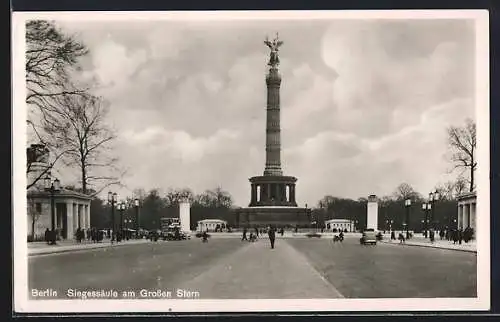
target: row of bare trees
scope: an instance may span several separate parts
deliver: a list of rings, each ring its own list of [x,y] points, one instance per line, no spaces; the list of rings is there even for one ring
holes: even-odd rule
[[[187,199],[191,204],[191,228],[194,229],[198,220],[209,218],[217,218],[226,220],[231,224],[231,212],[233,205],[233,199],[230,193],[220,187],[216,187],[199,194],[194,194],[189,188],[171,188],[165,193],[158,189],[152,189],[147,192],[141,188],[134,191],[134,196],[140,200],[140,223],[142,228],[149,229],[155,229],[159,228],[160,218],[165,217],[178,217],[178,205],[182,200]],[[105,201],[95,197],[91,209],[91,224],[96,227],[103,228],[109,228],[111,224],[111,210],[109,205]],[[128,206],[124,214],[125,218],[135,219],[135,212],[133,198],[130,197],[123,200]]]
[[[34,171],[32,164],[49,154],[50,158],[46,163],[46,167],[28,182],[27,188],[32,187],[56,167],[66,167],[70,169],[79,169],[80,190],[84,193],[98,193],[108,185],[119,184],[120,170],[117,166],[117,159],[112,156],[112,143],[116,136],[113,130],[106,120],[109,108],[105,99],[94,94],[93,91],[98,85],[95,81],[85,82],[81,80],[81,59],[89,54],[88,48],[73,35],[68,35],[51,21],[41,20],[31,20],[26,23],[26,103],[28,107],[27,125],[31,131],[30,143],[36,143],[38,148],[28,150],[27,174]]]
[[[435,210],[436,220],[444,226],[450,225],[452,220],[456,215],[456,200],[462,193],[475,191],[475,185],[474,174],[477,168],[477,158],[476,125],[472,119],[466,119],[464,126],[451,126],[447,129],[449,153],[449,160],[453,167],[452,171],[459,170],[457,179],[438,184],[434,188],[439,197],[438,201],[439,211]],[[327,195],[318,202],[317,208],[312,211],[316,220],[320,222],[328,219],[337,218],[350,219],[358,222],[358,227],[364,227],[366,223],[366,198],[360,198],[356,200]],[[404,221],[404,200],[409,199],[413,200],[413,208],[419,210],[422,203],[428,201],[427,197],[419,193],[409,183],[401,183],[391,195],[379,197],[380,210],[378,219],[380,224],[391,222],[397,227],[401,228]],[[412,216],[409,224],[411,229],[417,230],[422,229],[421,221],[423,213],[419,211],[419,215]]]

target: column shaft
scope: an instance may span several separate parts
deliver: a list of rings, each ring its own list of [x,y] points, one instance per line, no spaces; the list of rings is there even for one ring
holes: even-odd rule
[[[67,228],[67,239],[73,239],[74,233],[73,206],[72,202],[68,202],[67,204],[66,202],[66,208]]]
[[[459,204],[458,207],[458,214],[457,225],[457,229],[458,229],[462,228],[463,224],[463,212],[464,212],[463,208],[463,204]]]

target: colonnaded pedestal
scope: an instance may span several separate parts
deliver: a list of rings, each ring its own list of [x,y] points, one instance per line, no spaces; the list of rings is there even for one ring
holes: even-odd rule
[[[284,176],[281,167],[280,92],[281,76],[278,69],[279,61],[278,51],[283,42],[279,40],[278,36],[272,41],[267,40],[263,42],[270,48],[269,70],[266,76],[267,96],[266,147],[266,161],[263,176],[255,176],[250,178],[251,188],[250,206],[236,210],[236,225],[242,227],[260,227],[273,225],[279,227],[293,227],[310,223],[310,209],[298,207],[295,199],[297,178],[292,176]]]

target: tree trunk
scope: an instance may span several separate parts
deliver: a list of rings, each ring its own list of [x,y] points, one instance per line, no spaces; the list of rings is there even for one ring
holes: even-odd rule
[[[82,174],[82,191],[85,195],[87,192],[87,188],[86,175],[86,171],[85,166],[82,162],[81,168]]]
[[[471,180],[470,181],[470,187],[469,191],[472,192],[474,191],[474,166],[471,165],[470,170],[470,176]],[[473,162],[472,163],[473,165]]]
[[[32,216],[32,228],[31,237],[32,241],[36,241],[34,240],[35,236],[35,224],[36,218],[33,214]]]

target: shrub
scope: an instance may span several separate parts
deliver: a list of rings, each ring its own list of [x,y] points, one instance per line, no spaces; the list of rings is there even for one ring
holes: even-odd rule
[[[317,233],[309,233],[305,235],[309,238],[314,238],[312,237],[319,238],[321,237],[321,234]]]

